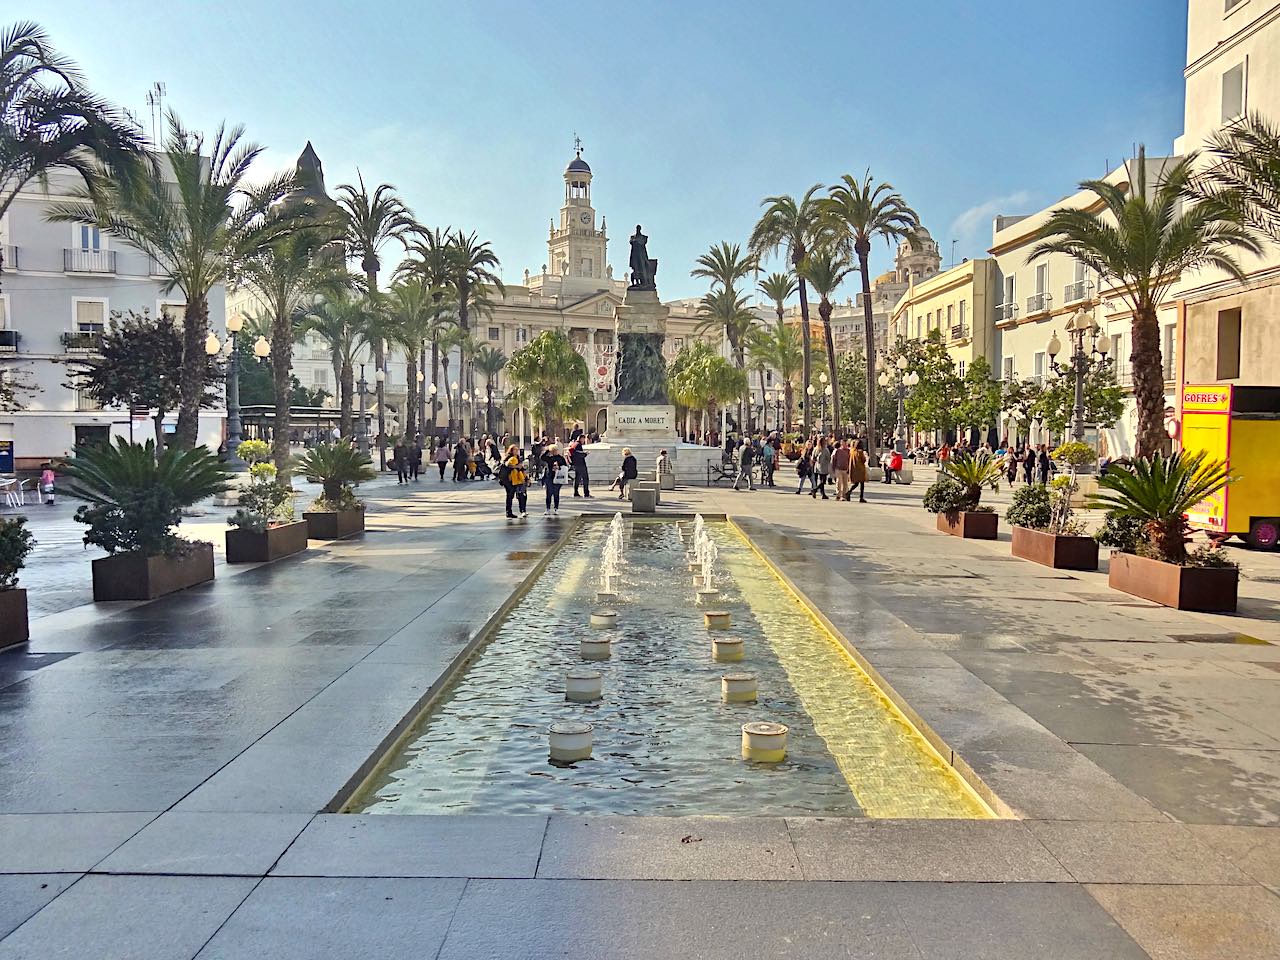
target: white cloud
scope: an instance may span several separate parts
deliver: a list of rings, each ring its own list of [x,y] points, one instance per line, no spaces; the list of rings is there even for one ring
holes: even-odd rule
[[[969,248],[980,244],[984,251],[990,244],[992,222],[995,216],[1001,214],[1013,215],[1029,212],[1028,206],[1031,201],[1031,194],[1024,189],[1013,193],[992,198],[963,211],[952,221],[948,238],[958,241],[960,245]]]

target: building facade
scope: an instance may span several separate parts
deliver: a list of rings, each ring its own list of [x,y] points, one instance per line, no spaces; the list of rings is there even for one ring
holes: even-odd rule
[[[80,181],[71,171],[54,170],[45,184],[33,183],[21,191],[0,223],[0,242],[4,247],[4,265],[0,285],[0,373],[18,386],[20,410],[0,411],[0,439],[13,441],[16,469],[35,470],[44,460],[71,456],[75,446],[132,436],[140,442],[155,435],[150,417],[131,419],[128,409],[102,409],[89,397],[68,386],[68,362],[92,354],[112,314],[131,310],[157,316],[164,310],[180,320],[186,303],[181,290],[165,291],[166,279],[146,254],[91,224],[50,223],[47,218],[53,204],[69,200]],[[222,440],[223,410],[201,410],[198,441],[216,450]],[[224,318],[224,290],[218,285],[209,294],[210,327],[221,331]],[[171,432],[176,424],[177,411],[170,412],[164,427]]]
[[[994,371],[997,351],[994,315],[997,286],[997,269],[994,259],[983,258],[967,261],[918,282],[912,281],[896,305],[891,318],[890,331],[893,340],[922,341],[937,333],[962,376],[977,359],[985,359]]]

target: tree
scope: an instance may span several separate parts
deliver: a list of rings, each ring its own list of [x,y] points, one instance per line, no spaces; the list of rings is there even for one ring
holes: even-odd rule
[[[805,278],[799,275],[799,267],[825,230],[819,199],[814,196],[823,186],[816,183],[806,191],[799,201],[788,195],[766,197],[761,203],[765,211],[753,229],[748,246],[757,259],[772,252],[783,251],[797,277],[802,323],[803,370],[802,379],[807,385],[811,375],[809,309]],[[806,435],[810,432],[811,412],[805,407],[803,429]]]
[[[760,329],[753,338],[748,351],[760,358],[765,365],[777,372],[783,383],[785,417],[788,430],[794,418],[794,403],[793,386],[805,366],[800,332],[793,327],[788,326],[780,317],[771,328]]]
[[[163,292],[180,289],[186,298],[182,328],[181,398],[174,441],[185,448],[196,444],[205,364],[205,342],[209,329],[208,295],[215,285],[226,283],[245,260],[259,253],[312,217],[312,202],[282,203],[297,185],[292,174],[276,175],[257,187],[248,184],[249,169],[262,148],[241,141],[243,128],[219,129],[209,145],[203,135],[185,128],[175,114],[171,113],[164,155],[149,158],[126,174],[114,176],[80,192],[76,200],[54,206],[48,218],[56,222],[93,222],[141,250],[157,262],[166,279]]]
[[[452,285],[456,299],[458,323],[465,334],[470,334],[471,313],[486,314],[492,309],[485,290],[492,289],[500,296],[505,296],[505,287],[497,271],[501,263],[487,241],[479,241],[476,233],[465,234],[460,229],[451,236],[449,244],[453,275]],[[474,382],[469,370],[464,367],[462,381],[474,397]]]
[[[745,351],[747,342],[756,325],[756,316],[747,306],[747,297],[738,295],[732,287],[716,287],[700,300],[698,309],[699,323],[695,328],[695,332],[714,332],[723,337],[730,347],[736,367],[745,372]],[[745,427],[745,420],[740,402],[739,423]]]
[[[416,421],[419,391],[426,385],[418,382],[419,369],[425,342],[431,334],[435,306],[429,289],[421,278],[397,281],[389,292],[388,303],[394,323],[388,334],[390,341],[403,350],[406,360],[406,403],[404,436],[410,440],[419,431]]]
[[[1112,364],[1103,366],[1093,365],[1089,370],[1084,379],[1084,421],[1103,429],[1114,426],[1122,414],[1124,406],[1124,392],[1117,382]],[[1042,421],[1052,435],[1064,436],[1074,419],[1074,378],[1067,376],[1047,378],[1039,389],[1032,409],[1034,416]]]
[[[124,114],[85,89],[77,66],[54,50],[46,33],[35,23],[24,20],[0,33],[0,218],[6,214],[18,193],[31,182],[42,178],[55,167],[66,167],[80,175],[88,189],[99,181],[104,166],[123,166],[139,156],[146,146],[140,130]],[[0,274],[5,263],[0,247]]]
[[[937,330],[932,330],[925,342],[916,341],[908,364],[920,376],[920,382],[912,389],[905,402],[906,411],[910,419],[919,429],[940,431],[950,440],[959,421],[958,416],[966,396],[965,386]]]
[[[310,305],[301,318],[301,332],[313,332],[324,341],[329,350],[338,391],[341,435],[346,439],[352,436],[354,390],[354,363],[360,346],[359,331],[364,326],[368,300],[344,290],[333,292]],[[244,396],[244,385],[242,381],[241,391]]]
[[[163,422],[166,415],[180,404],[181,396],[180,378],[183,338],[172,318],[166,312],[154,319],[147,313],[113,311],[95,356],[69,361],[69,386],[87,394],[103,406],[152,409],[157,451],[164,452]],[[216,389],[223,377],[213,358],[204,353],[201,407],[213,407],[219,399]]]
[[[431,229],[419,228],[419,238],[409,244],[410,257],[399,267],[402,275],[420,278],[429,287],[434,306],[429,337],[431,344],[431,366],[430,383],[444,390],[448,383],[440,381],[440,335],[446,325],[458,324],[456,289],[458,276],[454,266],[456,257],[449,232],[437,228]],[[434,394],[431,399],[431,424],[434,432],[438,402]]]
[[[841,397],[831,321],[833,306],[829,298],[851,272],[855,269],[851,261],[833,246],[825,245],[811,251],[799,268],[800,273],[807,279],[814,290],[820,296],[819,311],[823,326],[828,362],[828,371],[832,389],[832,421],[838,432],[844,422],[841,418]]]
[[[668,369],[668,390],[674,400],[689,410],[699,412],[702,417],[701,429],[705,435],[706,417],[712,408],[741,397],[747,386],[746,372],[732,365],[704,341],[696,341],[682,349]]]
[[[1218,267],[1240,281],[1245,275],[1233,255],[1237,250],[1259,255],[1263,247],[1244,224],[1240,211],[1213,196],[1188,205],[1183,198],[1190,192],[1195,153],[1173,163],[1149,191],[1144,148],[1133,163],[1132,184],[1121,186],[1102,180],[1083,181],[1079,187],[1094,194],[1101,206],[1053,209],[1027,262],[1054,253],[1069,255],[1104,279],[1113,281],[1132,313],[1131,362],[1138,419],[1136,444],[1139,457],[1151,457],[1164,443],[1164,381],[1157,311],[1172,285],[1184,274],[1205,267]]]
[[[560,331],[548,330],[512,355],[506,367],[508,379],[512,386],[512,399],[525,406],[537,406],[542,412],[544,430],[551,432],[561,418],[584,414],[590,400],[589,373],[585,359],[576,351],[566,335]]]
[[[1242,223],[1280,244],[1280,128],[1269,122],[1260,114],[1254,113],[1244,120],[1228,125],[1214,135],[1209,144],[1209,152],[1215,161],[1190,183],[1190,194],[1197,199],[1209,199],[1226,205]]]
[[[709,279],[714,290],[736,291],[737,282],[747,276],[756,266],[755,258],[749,254],[743,254],[740,244],[724,241],[711,247],[708,252],[699,256],[695,262],[699,265],[691,271],[691,277]]]
[[[493,387],[499,372],[509,364],[505,352],[488,344],[482,344],[476,350],[473,357],[474,369],[485,377],[486,405],[486,433],[494,435],[493,410]]]
[[[846,254],[857,258],[862,284],[866,363],[865,393],[868,424],[876,421],[876,395],[877,383],[875,338],[872,309],[869,256],[873,242],[879,236],[889,243],[906,238],[912,240],[920,225],[918,216],[888,182],[875,183],[868,169],[860,181],[848,174],[828,190],[829,196],[821,202],[822,215],[834,237]],[[870,437],[872,457],[879,440]]]
[[[865,402],[865,354],[859,349],[843,354],[838,361],[840,398],[845,421],[853,423],[865,422],[866,413]],[[897,415],[895,389],[889,386],[882,387],[878,385],[876,412],[877,421],[873,428],[877,436],[892,432],[895,427]],[[868,436],[872,435],[873,429],[869,424],[867,430]]]
[[[962,378],[963,399],[957,412],[957,422],[971,428],[984,427],[991,428],[997,424],[1001,408],[1001,384],[992,378],[990,365],[985,357],[977,357],[968,365]]]
[[[1033,379],[1011,380],[1003,381],[1001,388],[1001,408],[1014,424],[1014,436],[1008,439],[1016,444],[1018,432],[1025,430],[1029,439],[1030,432],[1029,427],[1030,423],[1037,415],[1036,411],[1043,391],[1041,385]]]
[[[395,186],[385,183],[379,184],[370,195],[359,170],[357,184],[340,184],[336,202],[340,212],[344,240],[349,257],[358,257],[369,297],[376,299],[378,292],[377,278],[380,267],[379,250],[388,241],[394,239],[404,243],[406,237],[417,225],[408,207],[397,194]],[[375,378],[376,399],[378,411],[378,442],[380,469],[386,470],[385,383]],[[385,340],[376,339],[370,340],[376,371],[386,372]]]

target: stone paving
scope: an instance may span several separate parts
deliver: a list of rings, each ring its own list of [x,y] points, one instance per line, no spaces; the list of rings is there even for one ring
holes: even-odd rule
[[[995,798],[1007,819],[980,821],[698,818],[349,816],[331,812],[489,621],[567,529],[574,509],[614,510],[616,500],[565,501],[560,521],[505,522],[494,487],[425,481],[416,487],[372,486],[368,535],[265,566],[218,569],[218,581],[145,605],[72,606],[34,620],[31,648],[0,655],[0,958],[568,957],[1273,958],[1280,954],[1280,643],[1280,557],[1247,554],[1239,617],[1177,613],[1108,591],[1102,574],[1063,574],[1009,558],[1007,542],[963,542],[937,534],[918,503],[923,486],[870,489],[871,504],[816,503],[784,491],[677,490],[662,508],[731,513],[786,577],[801,587],[964,774]],[[87,557],[50,562],[51,583],[88,579]]]

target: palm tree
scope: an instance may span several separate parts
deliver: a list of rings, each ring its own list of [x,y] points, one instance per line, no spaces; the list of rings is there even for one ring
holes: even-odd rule
[[[263,251],[281,237],[312,220],[315,208],[311,201],[283,203],[297,185],[292,173],[277,175],[254,187],[247,181],[250,167],[263,148],[242,141],[243,127],[219,128],[209,145],[202,134],[186,129],[174,113],[168,115],[169,133],[163,157],[151,157],[127,175],[114,176],[78,192],[74,201],[55,205],[47,218],[55,222],[93,222],[148,254],[166,275],[165,294],[179,288],[185,295],[181,397],[174,442],[189,448],[196,443],[206,361],[205,342],[209,329],[208,295],[214,286],[228,282],[241,263]]]
[[[434,306],[431,339],[431,384],[439,384],[440,358],[439,332],[447,324],[457,323],[456,308],[456,285],[455,252],[449,230],[419,228],[418,239],[411,242],[408,247],[409,257],[398,268],[399,275],[419,277],[430,287]],[[433,394],[431,401],[431,424],[434,431],[439,402]]]
[[[354,390],[354,365],[360,346],[358,331],[364,326],[368,308],[365,299],[344,291],[323,298],[312,304],[302,318],[302,331],[314,333],[324,340],[329,349],[338,389],[340,416],[340,432],[345,439],[352,436]]]
[[[417,226],[411,212],[391,184],[381,183],[370,194],[359,171],[357,185],[343,184],[338,186],[336,200],[342,219],[342,230],[349,257],[359,257],[369,294],[374,297],[378,293],[377,276],[381,266],[378,251],[387,241],[395,239],[404,243],[406,236]],[[378,411],[378,441],[380,469],[386,470],[385,383],[377,379],[375,386]],[[370,342],[376,370],[386,373],[385,341],[375,339]]]
[[[459,230],[452,235],[450,242],[453,273],[453,285],[456,290],[459,310],[459,324],[464,331],[470,331],[470,309],[477,301],[483,287],[491,287],[501,296],[505,296],[505,287],[495,271],[501,263],[487,241],[479,242],[475,231],[466,236]]]
[[[102,174],[101,164],[120,166],[139,156],[146,143],[137,127],[119,111],[85,89],[77,67],[53,48],[47,35],[36,23],[19,22],[0,34],[0,218],[6,214],[17,194],[31,181],[41,179],[56,166],[76,171],[90,187]],[[0,248],[0,274],[3,270],[3,252]]]
[[[346,276],[336,274],[331,259],[324,256],[324,247],[331,239],[324,229],[299,229],[280,238],[244,263],[241,272],[244,284],[251,289],[264,304],[270,324],[271,359],[275,402],[272,454],[279,483],[287,486],[290,478],[289,428],[291,409],[292,348],[302,337],[302,319],[313,296],[323,288],[339,286]]]
[[[508,359],[503,351],[486,343],[478,347],[474,354],[473,361],[474,369],[485,377],[486,400],[486,432],[492,436],[494,429],[492,412],[493,408],[493,389],[496,378],[501,370],[507,366]]]
[[[800,267],[800,271],[820,297],[819,311],[823,326],[832,396],[832,421],[839,433],[842,423],[840,412],[840,389],[838,384],[836,355],[831,324],[832,305],[830,297],[850,273],[856,269],[848,257],[830,244],[811,251]],[[872,433],[872,421],[868,421],[868,434]]]
[[[710,332],[718,333],[728,343],[737,369],[745,371],[745,351],[748,339],[756,326],[756,316],[747,306],[747,296],[738,296],[732,287],[717,287],[703,297],[699,304],[698,313],[700,320],[695,330],[699,333]],[[739,429],[746,430],[746,421],[740,395],[739,414]]]
[[[744,255],[739,244],[725,241],[712,246],[708,252],[699,256],[695,261],[698,265],[691,273],[692,277],[710,279],[713,289],[735,290],[737,282],[756,268],[756,258],[749,254]]]
[[[1195,153],[1173,163],[1149,191],[1144,148],[1131,168],[1130,184],[1122,186],[1099,180],[1082,181],[1080,188],[1091,192],[1100,200],[1099,209],[1053,209],[1040,234],[1042,240],[1028,253],[1028,262],[1046,254],[1066,254],[1115,284],[1132,312],[1131,362],[1138,419],[1136,444],[1139,457],[1151,457],[1162,448],[1166,435],[1164,425],[1164,381],[1157,311],[1169,289],[1181,275],[1203,267],[1217,267],[1240,281],[1245,277],[1233,254],[1237,250],[1259,255],[1263,247],[1242,221],[1241,213],[1229,204],[1212,197],[1187,205],[1182,200],[1190,190]]]
[[[796,276],[790,272],[774,272],[758,282],[757,288],[764,297],[773,303],[778,322],[784,322],[785,314],[785,301],[797,292],[798,286]]]
[[[543,429],[552,434],[561,433],[557,426],[557,419],[585,412],[590,400],[589,373],[585,359],[576,351],[565,334],[557,330],[547,330],[514,354],[506,366],[511,397],[517,404],[541,409]]]
[[[1244,120],[1227,126],[1215,134],[1208,145],[1215,162],[1194,179],[1191,185],[1194,197],[1214,199],[1227,204],[1245,224],[1280,244],[1280,129],[1256,112]]]
[[[417,382],[425,342],[431,335],[435,306],[430,289],[421,279],[411,279],[394,283],[388,295],[388,303],[394,322],[388,339],[403,350],[406,360],[406,382],[407,386],[404,437],[410,439],[418,432],[416,417],[418,406],[418,391],[424,387]]]
[[[803,369],[803,351],[799,332],[779,319],[773,327],[760,330],[752,340],[749,350],[769,368],[775,370],[783,381],[786,422],[789,428],[793,418],[793,384]]]
[[[870,456],[875,457],[879,446],[876,413],[877,386],[875,333],[873,324],[869,258],[873,241],[879,236],[890,243],[904,238],[911,239],[920,226],[918,216],[888,182],[875,183],[868,169],[860,181],[846,173],[837,184],[829,188],[829,196],[820,202],[822,216],[832,233],[833,239],[847,256],[856,257],[861,275],[866,359],[866,428]]]
[[[442,378],[441,388],[446,395],[447,417],[451,432],[454,427],[454,392],[450,385],[449,374],[449,359],[451,351],[457,348],[461,355],[469,336],[457,322],[450,322],[439,326],[436,341],[439,349]],[[461,434],[461,412],[459,410],[458,429]]]
[[[809,310],[805,278],[798,275],[798,268],[823,233],[824,227],[819,205],[821,201],[814,196],[823,186],[816,183],[806,191],[799,201],[788,195],[766,197],[761,204],[765,211],[753,229],[749,242],[749,249],[759,257],[778,251],[783,251],[793,270],[797,271],[798,285],[802,323],[803,369],[803,382],[808,384],[811,372]],[[811,427],[811,411],[806,403],[802,427],[807,436]]]

